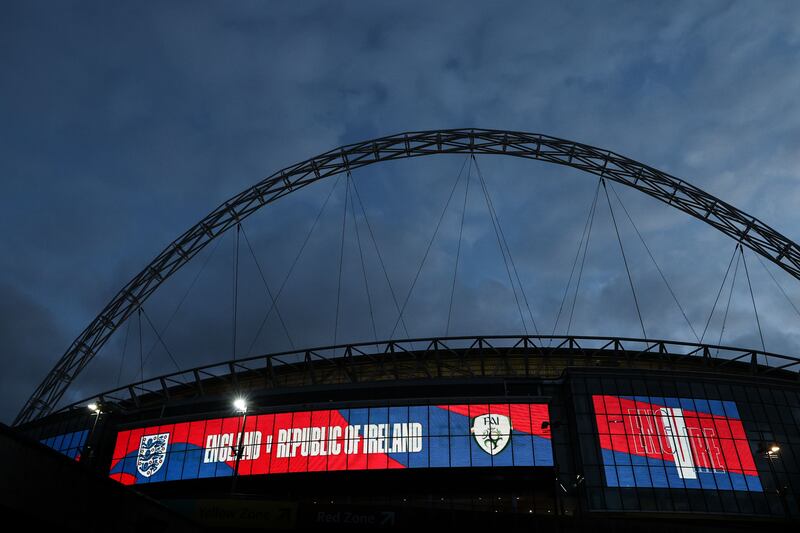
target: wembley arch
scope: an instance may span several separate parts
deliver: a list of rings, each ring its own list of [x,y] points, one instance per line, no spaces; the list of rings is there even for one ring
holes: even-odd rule
[[[471,128],[407,132],[342,146],[282,169],[227,200],[171,243],[121,289],[70,345],[60,359],[35,390],[13,422],[18,425],[38,419],[51,413],[69,386],[104,345],[120,325],[134,313],[163,282],[187,263],[208,244],[258,210],[288,194],[326,178],[377,163],[407,158],[441,154],[495,155],[516,157],[571,167],[636,189],[706,223],[782,268],[795,278],[800,279],[800,250],[797,244],[760,220],[683,180],[609,150],[546,135],[526,132]]]

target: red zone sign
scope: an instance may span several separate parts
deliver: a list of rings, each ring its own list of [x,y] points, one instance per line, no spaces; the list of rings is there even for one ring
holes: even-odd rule
[[[110,473],[111,477],[125,484],[130,484],[234,475],[240,438],[242,453],[238,468],[238,475],[251,475],[299,472],[444,467],[502,466],[553,466],[548,406],[544,404],[481,404],[401,406],[309,411],[229,417],[124,430],[118,433]]]

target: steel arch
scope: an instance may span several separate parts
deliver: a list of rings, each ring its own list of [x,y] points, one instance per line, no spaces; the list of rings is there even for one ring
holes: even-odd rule
[[[800,249],[797,244],[758,219],[682,180],[616,153],[577,142],[535,133],[480,129],[453,129],[403,133],[340,147],[278,171],[226,201],[170,244],[144,269],[125,285],[74,341],[28,400],[14,421],[14,426],[50,414],[71,383],[98,352],[118,327],[169,277],[214,239],[262,207],[294,191],[327,177],[379,162],[437,154],[482,154],[505,155],[543,161],[575,168],[636,189],[705,222],[781,267],[794,277],[800,280]]]

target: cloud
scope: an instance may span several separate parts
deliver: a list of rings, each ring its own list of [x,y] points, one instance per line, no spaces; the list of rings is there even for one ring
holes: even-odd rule
[[[16,1],[0,22],[0,133],[3,186],[0,245],[0,283],[7,294],[3,340],[32,363],[8,391],[8,405],[20,405],[64,349],[116,291],[176,236],[226,199],[271,172],[339,145],[407,130],[471,126],[538,131],[605,147],[680,176],[771,224],[791,238],[800,228],[796,209],[800,131],[798,50],[797,3],[752,4],[716,2],[658,5],[622,2],[602,5],[571,2],[494,5],[451,3],[371,6],[306,2],[297,5],[162,3],[107,7],[81,3],[42,6]],[[539,163],[487,157],[479,159],[536,321],[549,331],[562,297],[596,181],[588,175]],[[278,303],[297,346],[372,338],[372,322],[351,218],[346,231],[341,294],[337,289],[344,188],[339,185]],[[437,157],[374,166],[354,173],[394,290],[402,306],[463,158]],[[734,244],[711,229],[641,194],[617,189],[697,328],[706,319]],[[522,321],[474,173],[455,288],[452,332],[519,332]],[[171,352],[185,366],[227,358],[232,353],[232,235],[227,236],[163,337]],[[606,205],[601,197],[572,331],[637,335],[637,319]],[[329,189],[323,182],[282,199],[244,224],[272,288],[281,283]],[[406,316],[411,334],[442,334],[446,324],[459,230],[462,182],[407,305]],[[691,335],[634,232],[617,213],[645,321],[654,334],[683,339]],[[799,333],[794,314],[761,267],[751,260],[768,348],[796,351]],[[237,350],[246,348],[260,325],[266,302],[258,274],[243,248]],[[358,219],[379,338],[389,334],[396,319],[394,303],[362,219]],[[124,342],[122,330],[71,391],[70,399],[115,385]],[[157,328],[163,328],[199,270],[198,258],[145,304]],[[743,291],[731,313],[731,342],[760,346]],[[253,350],[285,349],[288,342],[273,312]],[[175,368],[146,324],[142,351],[157,345],[146,373],[154,374]],[[136,379],[138,364],[138,331],[128,339],[122,381]],[[774,271],[795,302],[800,295],[795,280]],[[338,293],[341,329],[334,334]],[[31,341],[33,329],[52,333]]]
[[[69,338],[61,331],[59,324],[45,306],[17,288],[0,282],[0,338],[3,342],[4,377],[3,386],[0,390],[0,415],[5,421],[13,418],[56,361],[64,346],[69,343]]]

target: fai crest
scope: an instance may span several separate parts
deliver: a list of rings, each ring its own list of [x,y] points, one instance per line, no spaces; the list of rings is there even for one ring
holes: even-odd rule
[[[141,437],[139,450],[137,458],[137,469],[140,474],[145,477],[150,477],[157,473],[164,463],[169,439],[169,433],[160,433],[162,434],[146,435]]]
[[[495,455],[503,451],[510,441],[512,428],[510,420],[508,416],[497,414],[488,413],[474,418],[472,422],[471,432],[475,440],[482,450],[491,455]]]

